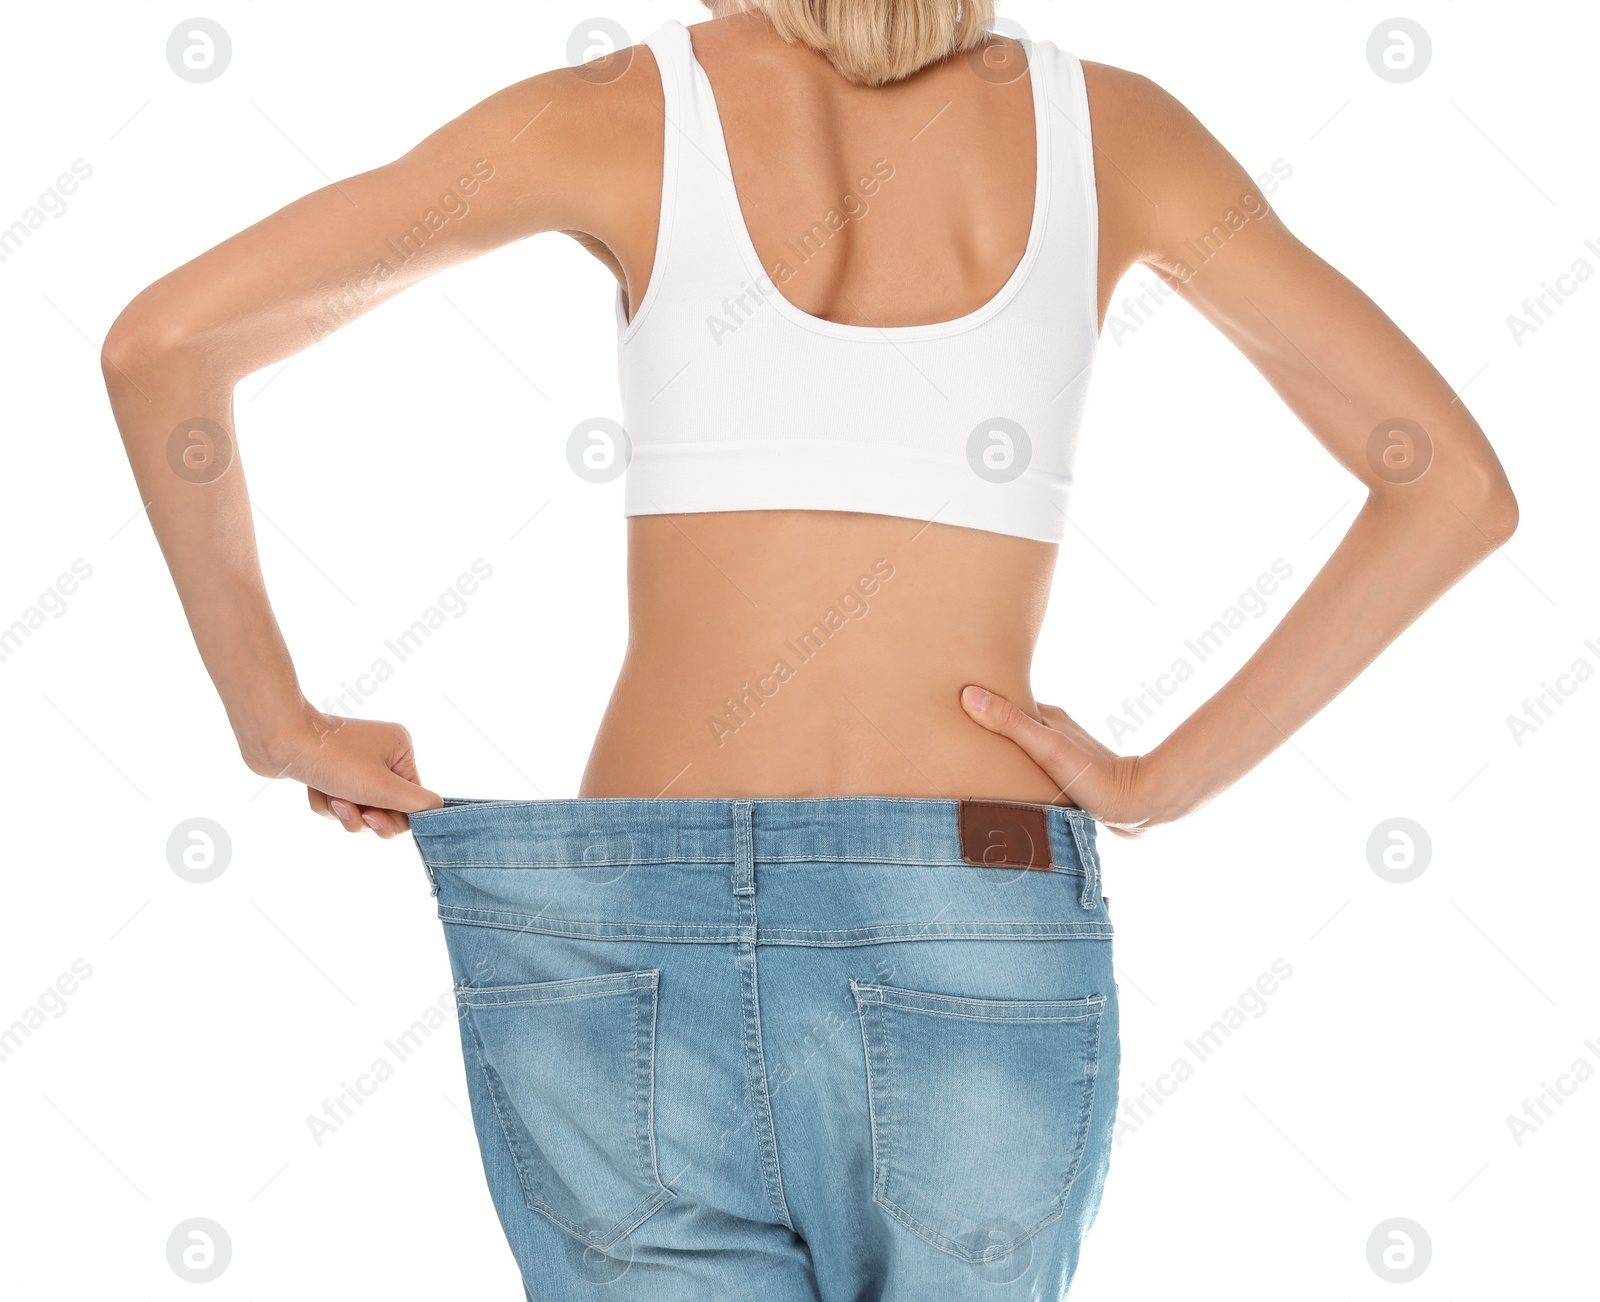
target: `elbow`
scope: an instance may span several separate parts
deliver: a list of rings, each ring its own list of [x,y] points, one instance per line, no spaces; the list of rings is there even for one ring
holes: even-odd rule
[[[1462,509],[1480,533],[1496,548],[1502,546],[1514,533],[1519,522],[1519,506],[1515,495],[1497,459],[1492,464],[1484,467]]]
[[[1496,548],[1502,546],[1514,533],[1519,522],[1519,505],[1508,484],[1502,492],[1495,497],[1485,511],[1486,524],[1485,532]]]
[[[109,391],[114,394],[131,385],[137,386],[137,377],[151,373],[162,366],[181,350],[188,336],[172,317],[154,311],[136,298],[123,309],[109,329],[100,349],[101,370]]]
[[[1404,485],[1386,484],[1369,486],[1369,500],[1390,508],[1414,514],[1419,526],[1442,547],[1480,556],[1505,544],[1515,532],[1520,517],[1518,501],[1497,459],[1491,456],[1465,463],[1458,460],[1449,467],[1449,473],[1434,473],[1433,468],[1419,479]]]

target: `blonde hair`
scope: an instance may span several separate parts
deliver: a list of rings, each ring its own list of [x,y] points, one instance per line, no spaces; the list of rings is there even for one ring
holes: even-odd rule
[[[780,36],[792,43],[797,40],[824,55],[845,79],[872,87],[899,80],[940,59],[985,44],[994,18],[994,0],[725,0],[722,6],[703,0],[707,6],[759,11],[769,19]]]

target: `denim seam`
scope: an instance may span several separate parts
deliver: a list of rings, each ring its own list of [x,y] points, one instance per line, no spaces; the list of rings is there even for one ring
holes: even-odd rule
[[[1097,923],[1001,924],[987,921],[982,923],[947,923],[940,929],[912,924],[894,924],[914,930],[892,932],[885,928],[864,928],[840,938],[809,939],[816,933],[774,927],[758,937],[758,944],[776,944],[821,947],[847,947],[858,944],[893,943],[922,940],[1000,939],[1013,940],[1111,939],[1114,934],[1109,923]],[[1018,929],[990,931],[950,930],[964,926],[1008,926]],[[1020,930],[1030,926],[1038,926],[1041,930]]]
[[[1096,1017],[1094,1046],[1085,1074],[1081,1092],[1084,1096],[1080,1114],[1079,1137],[1068,1180],[1057,1200],[1054,1213],[1038,1224],[1017,1240],[1019,1244],[1062,1214],[1070,1198],[1071,1192],[1082,1170],[1082,1163],[1093,1117],[1099,1067],[1101,1018]]]
[[[440,920],[453,925],[515,931],[531,935],[544,935],[580,939],[638,942],[655,941],[663,943],[706,944],[734,944],[739,938],[731,928],[727,934],[715,934],[706,936],[682,937],[657,935],[646,932],[594,932],[579,928],[536,927],[506,922],[456,916],[440,913]]]
[[[650,987],[654,996],[650,1001],[649,1049],[645,1102],[646,1124],[645,1130],[651,1174],[658,1189],[668,1192],[675,1199],[676,1191],[669,1190],[660,1177],[654,1123],[655,1066],[659,997],[659,969],[657,977]]]
[[[645,1119],[643,1127],[634,1127],[635,1133],[630,1137],[635,1151],[635,1160],[648,1167],[654,1176],[654,1167],[650,1157],[648,1140],[649,1106],[646,1084],[647,1067],[645,1059],[641,1055],[642,1045],[641,1036],[645,999],[638,997],[635,991],[631,1021],[632,1047],[629,1111],[630,1119],[641,1114]],[[654,1181],[659,1190],[660,1182],[657,1176]]]
[[[881,1006],[932,1016],[971,1020],[994,1024],[1004,1024],[1012,1022],[1061,1022],[1094,1019],[1100,1015],[1098,1009],[1069,1015],[1035,1016],[1024,1017],[986,1016],[979,1014],[960,1013],[923,1007],[918,1005],[878,1000]]]
[[[461,1000],[468,1006],[475,1008],[489,1008],[547,1004],[607,998],[622,995],[636,994],[640,990],[649,987],[638,985],[601,993],[579,994],[541,998],[507,999],[474,1001],[470,999]],[[458,990],[457,995],[459,1000],[464,992]]]
[[[749,947],[750,989],[749,996],[753,1023],[746,1037],[753,1042],[755,1055],[753,1068],[759,1083],[760,1093],[757,1144],[760,1151],[763,1174],[769,1200],[782,1223],[793,1232],[794,1228],[784,1193],[772,1117],[760,1023],[759,1002],[756,967],[755,947],[752,942]]]
[[[735,938],[741,933],[737,923],[697,923],[683,924],[635,919],[590,920],[578,921],[553,919],[546,922],[549,928],[559,931],[572,927],[602,926],[607,927],[623,926],[678,931],[728,930],[730,936]],[[820,928],[771,927],[766,934],[798,935],[826,937],[881,932],[891,928],[920,928],[918,935],[934,924],[906,922],[882,924],[876,927]],[[988,927],[1019,927],[1047,929],[1109,928],[1110,924],[1096,921],[1070,922],[1042,922],[1026,919],[988,919],[943,924],[945,925],[976,925]],[[508,920],[539,921],[541,915],[531,915],[499,910],[468,909],[463,906],[441,905],[440,916],[455,920],[470,915]]]
[[[571,998],[602,998],[612,994],[630,993],[642,987],[655,986],[659,980],[659,968],[626,975],[627,980],[619,980],[618,975],[608,974],[592,977],[505,986],[484,986],[456,985],[455,991],[458,1001],[466,995],[525,990],[566,988],[575,990],[572,995],[552,995],[543,998],[535,996],[525,1000],[488,1001],[474,1006],[493,1006],[499,1002],[558,1002]],[[615,988],[578,991],[578,986],[596,986],[607,985]]]
[[[966,996],[941,995],[895,987],[863,984],[863,988],[882,1003],[919,1010],[921,1006],[908,1000],[920,1000],[936,1004],[998,1007],[1036,1007],[1075,1008],[1089,1010],[1102,1008],[1106,1000],[1103,994],[1073,999],[1040,1000],[1018,999],[996,999]],[[899,1000],[891,997],[896,995],[905,996],[907,1000]]]
[[[769,928],[770,932],[824,936],[843,935],[869,930],[875,931],[890,927],[929,927],[937,924],[909,923],[887,923],[871,928]],[[987,918],[973,921],[973,925],[991,926],[1057,927],[1101,926],[1106,924],[1094,922],[1042,922],[1026,919]],[[888,987],[864,987],[870,989],[888,989]],[[958,922],[948,925],[962,925]]]
[[[777,929],[756,936],[756,945],[834,948],[920,941],[992,940],[1039,941],[1066,940],[1109,940],[1115,938],[1110,923],[1078,923],[1038,924],[1044,930],[960,931],[935,931],[924,926],[904,933],[888,934],[874,928],[846,938],[808,939],[809,934]],[[717,927],[705,934],[678,937],[653,931],[609,931],[579,926],[531,926],[526,915],[515,915],[518,920],[500,921],[440,911],[439,920],[452,925],[515,931],[523,934],[609,941],[736,945],[742,937],[735,926]],[[646,924],[665,930],[670,924]]]
[[[1057,1216],[1065,1208],[1082,1167],[1082,1162],[1093,1117],[1096,1084],[1098,1076],[1100,1045],[1100,1031],[1103,1019],[1097,1015],[1094,1028],[1095,1034],[1093,1050],[1089,1057],[1080,1092],[1082,1096],[1078,1142],[1067,1183],[1057,1201]]]
[[[756,942],[759,927],[756,892],[751,803],[747,800],[735,800],[731,811],[735,827],[736,853],[732,883],[739,922],[735,958],[739,976],[741,1003],[741,1037],[746,1069],[746,1081],[754,1114],[754,1135],[766,1196],[775,1214],[787,1229],[794,1230],[782,1185],[761,1030]]]
[[[1084,1119],[1081,1129],[1079,1148],[1074,1162],[1072,1177],[1062,1195],[1061,1201],[1064,1206],[1082,1169],[1082,1162],[1093,1117],[1097,1091],[1100,1060],[1100,1034],[1103,1023],[1102,1018],[1096,1020],[1094,1050],[1089,1069],[1086,1074]]]
[[[911,1232],[938,1249],[968,1263],[981,1264],[1000,1259],[1007,1255],[1040,1231],[1061,1217],[1065,1208],[1066,1198],[1065,1194],[1048,1212],[1012,1240],[975,1253],[927,1226],[888,1199],[880,1201],[879,1205],[898,1222]]]
[[[433,860],[430,867],[462,870],[579,869],[614,866],[637,866],[671,864],[719,865],[733,862],[725,857],[706,855],[684,855],[680,856],[638,856],[619,859],[495,860]],[[1014,868],[1021,870],[1021,865],[977,865],[958,858],[918,858],[875,855],[851,856],[819,852],[805,855],[780,855],[756,854],[755,861],[759,864],[813,863],[824,869],[840,863],[858,863],[889,866],[940,867],[967,870],[976,868],[991,871]],[[1030,869],[1068,875],[1089,876],[1085,868],[1068,864],[1059,864],[1047,869]]]
[[[874,1016],[878,1032],[879,1048],[885,1085],[885,1133],[884,1148],[886,1159],[881,1175],[882,1185],[882,1195],[887,1201],[888,1179],[895,1158],[895,1151],[891,1140],[898,1101],[892,1084],[890,1068],[894,1053],[892,1019],[885,1016],[881,1002]]]
[[[590,925],[609,926],[632,926],[684,931],[728,928],[731,934],[737,934],[737,924],[711,923],[682,924],[641,920],[591,920],[587,922],[568,922],[558,919],[547,920],[550,927],[560,929],[570,926],[579,927]],[[463,906],[442,905],[440,909],[441,917],[458,913],[532,922],[540,920],[541,915],[532,915],[500,910],[467,909]]]
[[[542,860],[523,859],[457,860],[437,859],[433,861],[435,867],[453,869],[579,869],[618,866],[634,866],[650,864],[690,864],[719,865],[732,862],[727,857],[714,855],[686,855],[682,856],[634,856],[612,859],[597,858]]]
[[[887,1118],[887,1098],[880,1102],[875,1084],[873,1037],[869,1033],[869,1005],[875,1001],[862,999],[862,986],[852,977],[849,983],[856,1005],[863,1046],[867,1091],[869,1129],[873,1156],[873,1195],[875,1204],[881,1200],[885,1172],[887,1168],[886,1139],[880,1139],[880,1115]]]

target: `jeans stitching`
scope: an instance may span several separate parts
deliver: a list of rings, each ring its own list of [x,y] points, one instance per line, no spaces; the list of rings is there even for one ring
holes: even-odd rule
[[[619,975],[611,975],[505,986],[481,986],[457,985],[454,992],[458,1000],[473,1006],[490,1007],[505,1003],[563,1002],[569,999],[603,998],[613,995],[631,993],[642,987],[654,986],[659,979],[659,969],[627,975],[625,980]],[[575,992],[569,995],[531,996],[525,999],[505,999],[487,998],[475,1001],[467,996],[478,995],[490,996],[515,991],[542,989],[571,988]],[[591,984],[596,988],[579,991],[577,987]]]
[[[884,1006],[931,1016],[978,1021],[1002,1025],[1012,1022],[1063,1022],[1097,1018],[1100,1014],[1098,1009],[1090,1010],[1068,1015],[1018,1017],[990,1016],[946,1011],[893,1001],[881,1001]]]
[[[967,924],[943,924],[946,929],[938,930],[909,923],[892,925],[916,929],[891,934],[885,928],[861,928],[839,939],[811,940],[803,938],[817,933],[774,928],[756,938],[757,945],[781,945],[801,947],[844,948],[860,945],[952,940],[1108,940],[1115,937],[1110,923],[1102,922],[1032,924],[1005,924],[1017,928],[1037,926],[1038,930],[974,931],[947,929],[952,926],[996,926],[992,921]],[[717,926],[700,935],[683,937],[663,935],[654,930],[608,931],[579,926],[558,927],[530,925],[534,915],[505,914],[506,922],[463,916],[463,911],[441,910],[438,917],[447,924],[598,941],[652,941],[664,943],[736,945],[741,938],[736,928]],[[669,924],[606,924],[666,929]]]
[[[679,931],[717,931],[726,929],[731,937],[736,939],[739,933],[738,924],[713,923],[679,924],[638,919],[590,920],[572,922],[545,918],[548,927],[624,926]],[[766,934],[820,936],[848,936],[881,932],[891,928],[916,927],[920,937],[931,924],[911,922],[886,923],[876,927],[822,928],[769,927]],[[977,925],[991,927],[1077,928],[1110,926],[1100,922],[1042,922],[1031,919],[1004,919],[986,918],[959,925]],[[448,921],[471,920],[470,915],[504,918],[510,920],[537,920],[542,915],[531,915],[501,910],[480,910],[448,905],[440,907],[440,916]]]
[[[877,1002],[871,995],[872,988],[861,985],[852,977],[850,985],[856,1004],[862,1040],[867,1087],[869,1128],[873,1157],[873,1197],[876,1204],[883,1196],[883,1186],[888,1163],[886,1138],[880,1139],[880,1131],[887,1122],[880,1124],[879,1115],[887,1117],[888,1099],[879,1100],[873,1064],[875,1053],[869,1025],[871,1017],[870,1006]]]
[[[925,1009],[919,1001],[935,1004],[983,1005],[998,1008],[1074,1008],[1091,1014],[1104,1007],[1106,997],[1102,994],[1077,999],[1056,1000],[989,999],[977,997],[941,995],[885,986],[868,986],[863,988],[873,991],[879,1000],[889,1005],[917,1011],[938,1012],[937,1008]],[[1013,1020],[1003,1017],[994,1017],[983,1020]],[[896,995],[910,997],[897,1000]],[[1019,1019],[1024,1020],[1051,1020],[1047,1019]]]
[[[655,1062],[659,997],[659,979],[651,986],[649,1042],[648,1079],[646,1086],[646,1136],[650,1169],[654,1181],[659,1189],[667,1189],[660,1176],[657,1154],[654,1120]]]
[[[612,866],[638,866],[672,864],[700,864],[712,866],[733,862],[722,855],[683,855],[679,856],[634,856],[617,859],[556,859],[432,860],[431,867],[458,870],[491,870],[582,869]],[[816,854],[756,856],[759,864],[795,864],[812,863],[824,868],[840,862],[895,866],[944,867],[963,870],[980,869],[995,871],[1023,867],[1011,864],[980,865],[958,858],[942,857],[922,858],[876,855],[853,856],[820,851]],[[1048,869],[1028,869],[1070,875],[1088,876],[1083,867],[1067,864],[1057,864]]]
[[[741,1009],[741,1042],[744,1051],[747,1087],[754,1116],[754,1138],[762,1174],[762,1181],[769,1205],[782,1224],[794,1230],[782,1183],[761,1028],[759,996],[759,977],[756,942],[759,926],[756,898],[754,839],[751,801],[738,799],[731,804],[736,850],[732,876],[732,886],[739,922],[735,956],[739,977]]]
[[[636,1127],[631,1140],[636,1153],[635,1160],[641,1165],[654,1170],[649,1158],[647,1137],[648,1131],[649,1105],[644,1081],[646,1064],[641,1054],[641,1036],[645,999],[638,996],[636,991],[631,1019],[632,1051],[629,1108],[630,1120],[642,1114],[646,1121],[642,1128]],[[658,1177],[654,1182],[659,1186]]]

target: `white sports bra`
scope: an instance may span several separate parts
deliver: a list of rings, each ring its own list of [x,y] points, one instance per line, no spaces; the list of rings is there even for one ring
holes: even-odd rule
[[[671,19],[644,40],[659,63],[666,115],[662,203],[653,274],[630,322],[620,286],[616,304],[626,472],[624,515],[781,509],[837,510],[906,517],[1049,541],[1063,537],[1073,462],[1097,340],[1098,224],[1087,96],[1079,59],[1044,40],[1028,48],[1037,144],[1037,184],[1030,236],[1020,262],[996,296],[972,313],[940,323],[881,327],[840,324],[812,316],[791,303],[762,265],[743,221],[714,94],[684,26]]]

